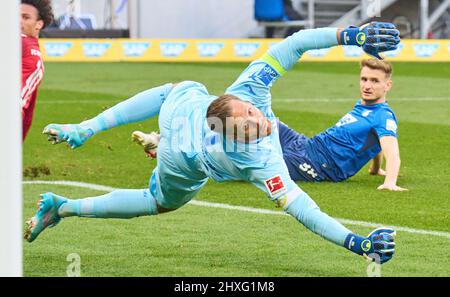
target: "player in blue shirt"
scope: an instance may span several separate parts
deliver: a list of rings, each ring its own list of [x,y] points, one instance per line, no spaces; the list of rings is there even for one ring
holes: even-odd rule
[[[343,117],[332,127],[313,137],[309,138],[291,129],[283,123],[279,121],[280,141],[283,151],[283,155],[292,179],[307,181],[333,181],[337,182],[347,179],[355,174],[368,162],[372,160],[368,173],[385,176],[385,182],[377,188],[398,191],[407,190],[396,185],[397,178],[400,166],[399,148],[397,138],[397,121],[394,113],[386,101],[386,96],[392,85],[392,68],[390,64],[382,60],[374,59],[361,60],[360,87],[360,99],[352,110]],[[383,151],[386,161],[386,171],[381,169],[382,156],[381,151]]]
[[[129,218],[154,215],[178,209],[192,199],[210,178],[216,181],[242,180],[250,182],[263,191],[269,199],[313,232],[338,245],[382,263],[390,260],[394,252],[394,230],[389,228],[376,229],[366,237],[355,234],[320,210],[314,201],[291,179],[282,155],[276,118],[271,108],[270,86],[295,64],[304,52],[311,49],[325,48],[342,44],[358,44],[367,52],[376,56],[378,52],[395,49],[399,41],[398,32],[392,24],[375,22],[360,28],[350,27],[345,29],[325,28],[300,31],[271,48],[264,56],[250,64],[233,84],[226,90],[226,94],[219,97],[210,95],[203,84],[187,81],[177,84],[168,84],[142,92],[129,99],[118,104],[91,119],[78,124],[50,124],[43,130],[54,143],[66,142],[73,148],[79,147],[96,133],[124,124],[140,121],[159,115],[160,140],[157,152],[157,166],[153,172],[147,189],[133,190],[117,190],[104,195],[74,200],[51,193],[43,193],[38,211],[27,223],[25,238],[31,242],[46,228],[58,224],[62,218],[74,216],[96,218]]]

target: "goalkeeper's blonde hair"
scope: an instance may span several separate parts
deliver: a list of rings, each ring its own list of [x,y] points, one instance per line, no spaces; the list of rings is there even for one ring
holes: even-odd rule
[[[361,70],[363,67],[367,67],[374,70],[379,70],[383,71],[386,75],[387,77],[391,77],[392,75],[393,70],[392,66],[389,62],[382,60],[381,60],[373,58],[369,59],[363,59],[360,63]]]

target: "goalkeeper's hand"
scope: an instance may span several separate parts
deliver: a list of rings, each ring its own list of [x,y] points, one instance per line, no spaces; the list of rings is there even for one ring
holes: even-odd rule
[[[373,230],[367,237],[368,242],[364,241],[362,245],[364,252],[363,256],[372,261],[382,264],[390,260],[395,252],[395,244],[394,237],[396,233],[394,229],[383,227]]]
[[[371,22],[358,27],[351,26],[341,31],[340,36],[340,44],[345,45],[355,45],[359,46],[368,54],[376,58],[381,59],[380,52],[395,50],[400,42],[399,32],[392,23],[380,22]]]

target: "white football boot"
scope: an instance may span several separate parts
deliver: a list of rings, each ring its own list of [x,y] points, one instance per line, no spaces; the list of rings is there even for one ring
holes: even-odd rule
[[[157,148],[159,144],[160,140],[160,135],[156,132],[152,132],[148,134],[145,133],[140,131],[134,131],[132,134],[132,140],[137,143],[141,145],[144,149],[144,151],[147,155],[149,157],[153,159],[157,158]]]

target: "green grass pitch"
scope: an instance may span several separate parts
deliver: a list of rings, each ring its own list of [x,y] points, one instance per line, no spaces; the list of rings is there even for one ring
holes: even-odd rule
[[[68,218],[55,228],[47,230],[32,244],[24,243],[24,275],[29,276],[65,276],[68,265],[67,254],[76,253],[81,257],[81,276],[366,276],[368,263],[359,257],[314,235],[289,216],[279,216],[192,205],[188,205],[172,213],[128,220],[113,220]],[[51,146],[41,132],[45,124],[80,122],[140,91],[167,82],[194,80],[204,83],[212,94],[220,95],[245,68],[246,64],[132,63],[46,63],[46,75],[41,87],[33,125],[23,148],[24,180],[61,180],[78,181],[120,188],[145,188],[156,161],[147,160],[141,149],[130,140],[131,132],[137,129],[146,131],[157,130],[156,119],[121,127],[98,135],[77,150],[70,150],[65,145]],[[399,185],[411,191],[403,193],[381,192],[375,189],[384,179],[367,175],[367,167],[349,180],[341,183],[298,183],[324,210],[333,217],[434,231],[450,233],[450,92],[449,88],[450,68],[448,63],[394,63],[394,85],[388,100],[399,121],[399,139],[402,163]],[[358,63],[301,63],[272,87],[273,107],[277,116],[296,130],[311,136],[336,123],[339,118],[352,109],[359,95]],[[382,266],[381,276],[450,276],[450,237],[401,232],[397,234],[397,249],[393,260]],[[274,210],[274,206],[264,195],[251,185],[239,182],[218,184],[210,181],[195,200]],[[27,185],[23,186],[24,200],[24,219],[34,214],[39,193],[50,191],[74,198],[99,195],[103,193],[96,190],[58,185]],[[371,228],[354,225],[347,226],[356,232],[366,234]]]

